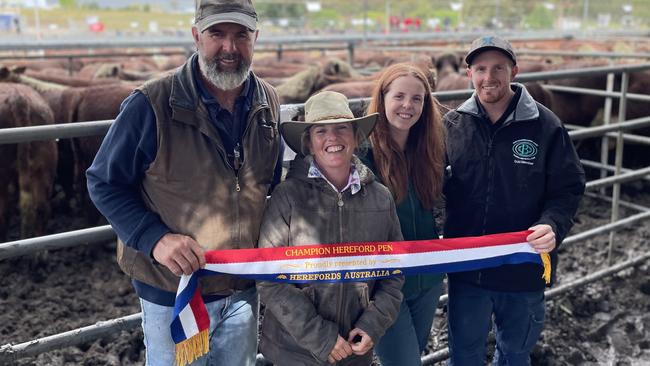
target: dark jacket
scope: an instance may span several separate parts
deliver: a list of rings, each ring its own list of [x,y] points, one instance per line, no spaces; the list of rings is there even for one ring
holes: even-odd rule
[[[402,233],[404,240],[414,240],[439,239],[435,217],[433,210],[428,210],[424,208],[411,181],[409,179],[408,193],[407,197],[400,203],[396,203],[396,209]],[[411,295],[419,293],[441,284],[445,274],[423,274],[406,276],[405,284],[402,289],[405,299]],[[377,180],[381,182],[374,160],[373,150],[369,147],[366,154],[361,159],[365,165],[369,167],[373,172]]]
[[[256,245],[267,194],[273,178],[280,142],[277,124],[279,117],[279,106],[274,89],[251,73],[250,80],[253,93],[242,139],[243,161],[237,172],[227,159],[222,139],[199,96],[198,88],[193,77],[194,56],[174,73],[143,85],[139,90],[149,101],[156,118],[157,146],[156,156],[142,176],[139,186],[139,195],[148,210],[155,213],[171,232],[192,236],[205,250],[251,248]],[[157,291],[173,294],[176,290],[179,279],[165,267],[155,262],[149,253],[141,251],[118,240],[118,263],[124,272],[134,279],[139,296],[149,300],[149,295],[158,298]],[[253,287],[255,282],[228,275],[218,275],[201,279],[203,294],[215,297],[230,295],[236,290]]]
[[[350,331],[356,327],[366,331],[375,344],[397,317],[402,297],[403,276],[362,282],[293,284],[266,282],[256,282],[260,297],[266,307],[261,330],[260,349],[265,358],[276,364],[285,366],[326,365],[328,356],[335,344],[338,334],[346,339]],[[307,178],[311,156],[306,158],[298,157],[293,160],[286,180],[275,188],[265,215],[260,233],[259,247],[298,246],[302,245],[373,241],[401,241],[402,237],[392,198],[387,188],[376,182],[371,171],[356,158],[355,163],[361,179],[361,190],[352,196],[350,189],[339,194],[323,178]],[[372,350],[362,356],[353,355],[336,364],[341,365],[370,365],[372,361]]]
[[[448,238],[524,230],[536,224],[549,224],[554,230],[558,247],[569,231],[585,187],[585,176],[572,142],[559,119],[549,110],[534,100],[521,84],[513,84],[513,88],[523,88],[514,110],[494,133],[490,132],[489,119],[481,113],[475,95],[455,110],[448,112],[444,118],[447,130],[447,179],[445,184],[446,210],[446,221],[443,234]],[[543,289],[545,284],[542,278],[543,268],[538,264],[526,263],[467,272],[448,274],[451,281],[466,281],[488,289],[503,291],[533,291]],[[557,262],[556,248],[551,254],[554,275]]]

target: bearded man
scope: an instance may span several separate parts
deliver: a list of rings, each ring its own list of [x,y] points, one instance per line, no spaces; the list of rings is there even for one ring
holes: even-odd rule
[[[93,163],[87,172],[89,193],[96,206],[108,220],[118,235],[118,262],[123,271],[129,276],[140,299],[147,365],[172,365],[175,361],[175,347],[170,332],[175,294],[181,274],[187,275],[205,266],[205,250],[247,248],[256,246],[266,197],[272,186],[279,181],[283,148],[278,134],[279,106],[275,90],[250,71],[254,46],[258,36],[256,12],[250,0],[198,0],[192,33],[198,52],[173,74],[147,83],[138,89],[122,103],[121,111],[107,134]],[[191,365],[254,365],[257,349],[258,298],[253,281],[227,275],[206,277],[201,284],[202,294],[210,316],[209,353],[195,361]]]

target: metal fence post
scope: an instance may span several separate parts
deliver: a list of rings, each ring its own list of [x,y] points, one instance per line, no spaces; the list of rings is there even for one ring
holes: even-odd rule
[[[68,74],[69,76],[73,76],[74,67],[73,62],[74,56],[70,55],[69,57],[68,55]]]
[[[611,121],[612,97],[606,97],[604,106],[603,117],[603,125],[609,125]],[[608,159],[609,139],[607,135],[603,135],[601,142],[601,164],[608,164]],[[608,73],[607,76],[606,92],[612,92],[613,90],[615,73]],[[607,176],[607,170],[601,170],[600,178],[603,178]],[[601,191],[601,194],[605,195],[606,193],[604,187]]]
[[[351,65],[355,64],[354,63],[354,43],[353,41],[349,41],[348,44],[348,63]]]
[[[625,121],[626,115],[626,97],[629,80],[629,73],[624,71],[621,75],[621,97],[619,103],[619,112],[618,123]],[[616,144],[615,169],[615,176],[621,175],[624,143],[623,138],[623,131],[619,130],[617,133]],[[620,183],[615,183],[612,192],[612,209],[611,222],[614,222],[618,220],[619,215]],[[609,235],[608,264],[611,265],[613,260],[612,254],[614,238],[614,230]]]

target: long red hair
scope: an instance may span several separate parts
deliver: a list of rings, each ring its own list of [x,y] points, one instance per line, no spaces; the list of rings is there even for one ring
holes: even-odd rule
[[[373,91],[367,113],[379,112],[378,120],[370,137],[374,158],[375,165],[383,182],[391,191],[397,203],[405,199],[408,193],[408,182],[411,177],[418,197],[426,209],[432,209],[442,196],[445,144],[444,131],[439,103],[431,94],[431,88],[427,76],[428,71],[409,63],[399,63],[390,66],[382,73]],[[410,129],[405,151],[402,151],[390,135],[389,124],[385,111],[385,96],[394,80],[405,76],[413,76],[423,84],[425,91],[422,114],[418,120]]]

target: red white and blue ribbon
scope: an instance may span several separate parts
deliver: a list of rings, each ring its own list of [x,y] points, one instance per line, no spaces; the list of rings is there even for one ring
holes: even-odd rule
[[[544,264],[547,283],[550,279],[550,265],[547,254],[540,257],[525,240],[530,231],[461,238],[392,242],[347,243],[266,248],[208,251],[206,255],[206,267],[188,276],[182,276],[177,293],[171,330],[173,339],[176,344],[176,358],[178,366],[183,366],[208,352],[208,334],[210,321],[198,285],[198,278],[216,274],[231,274],[250,279],[291,283],[362,281],[385,278],[397,275],[458,272],[528,262]]]

